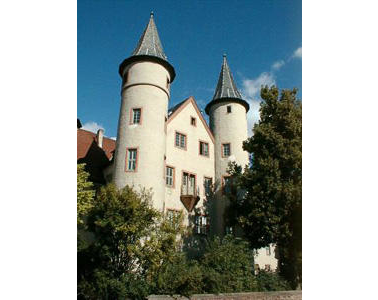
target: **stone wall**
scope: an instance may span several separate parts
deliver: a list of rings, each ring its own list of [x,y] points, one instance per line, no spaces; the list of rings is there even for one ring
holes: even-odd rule
[[[302,300],[302,290],[299,291],[291,291],[269,292],[259,292],[241,293],[215,294],[199,294],[193,295],[189,298],[180,296],[154,295],[150,295],[147,300],[171,300],[175,299],[180,300],[184,300],[188,299],[193,300],[250,300]]]

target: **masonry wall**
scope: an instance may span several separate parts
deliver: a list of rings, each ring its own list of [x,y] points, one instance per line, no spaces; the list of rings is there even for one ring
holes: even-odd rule
[[[209,294],[193,295],[190,298],[178,296],[156,295],[151,295],[147,298],[150,300],[169,300],[173,299],[182,300],[186,299],[197,300],[231,300],[302,300],[302,291],[282,291],[278,292],[262,292],[240,293],[219,294],[217,295],[213,294]]]

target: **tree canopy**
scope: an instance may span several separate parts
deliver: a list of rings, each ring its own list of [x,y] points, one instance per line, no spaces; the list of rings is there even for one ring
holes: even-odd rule
[[[240,190],[244,191],[243,197],[231,197],[231,204],[228,211],[228,221],[230,225],[238,225],[243,229],[245,236],[256,249],[274,243],[278,246],[279,258],[279,270],[284,277],[291,282],[293,289],[301,282],[301,223],[302,216],[301,209],[302,187],[302,110],[301,103],[296,97],[296,89],[279,91],[277,87],[265,87],[261,89],[260,121],[253,127],[253,136],[243,143],[243,149],[249,152],[252,158],[251,166],[242,170],[240,166],[233,164],[230,168],[234,183]]]

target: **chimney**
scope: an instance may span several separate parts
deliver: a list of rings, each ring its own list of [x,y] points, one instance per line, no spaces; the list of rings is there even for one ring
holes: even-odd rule
[[[104,131],[103,129],[99,129],[97,132],[97,144],[101,149],[103,146],[103,137]]]

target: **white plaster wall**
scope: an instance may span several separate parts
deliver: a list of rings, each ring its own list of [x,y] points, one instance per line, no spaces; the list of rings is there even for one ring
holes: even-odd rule
[[[229,162],[234,161],[238,164],[243,166],[248,165],[249,161],[248,154],[242,147],[243,141],[247,139],[247,127],[246,110],[244,106],[234,102],[230,101],[212,105],[210,112],[210,125],[215,138],[215,173],[216,183],[218,190],[216,193],[217,197],[216,206],[217,216],[216,233],[219,235],[223,235],[225,226],[223,217],[226,204],[226,197],[222,195],[221,189],[222,187],[222,176],[228,175],[227,171]],[[231,143],[231,155],[228,157],[222,157],[222,143]],[[231,105],[231,113],[227,113],[227,106]]]
[[[276,257],[276,249],[275,245],[271,244],[270,247],[271,251],[271,255],[267,255],[265,247],[257,250],[257,253],[254,257],[254,262],[255,264],[259,264],[260,269],[263,270],[265,269],[265,265],[269,264],[272,271],[274,271],[277,269],[278,261]]]
[[[126,69],[124,75],[127,71],[127,81],[125,82],[121,92],[122,98],[118,128],[114,167],[114,173],[113,180],[118,188],[122,188],[126,185],[133,186],[138,190],[142,187],[149,189],[152,188],[153,194],[153,206],[162,211],[165,193],[165,182],[163,174],[165,170],[164,163],[165,150],[166,146],[165,121],[167,113],[169,94],[167,87],[167,78],[170,78],[169,73],[164,67],[157,63],[151,62],[137,62],[132,64]],[[126,148],[138,148],[137,172],[125,172],[126,154]],[[142,123],[138,125],[130,125],[130,110],[133,108],[142,108]]]
[[[205,192],[203,184],[205,177],[211,177],[214,183],[214,145],[209,135],[199,117],[192,103],[189,103],[181,112],[168,123],[167,128],[167,149],[166,164],[175,168],[175,188],[165,187],[165,209],[176,209],[184,212],[185,216],[185,225],[188,225],[188,213],[184,206],[180,200],[180,196],[182,180],[182,172],[187,171],[196,175],[196,185],[199,186],[200,194],[200,200],[196,207],[202,207],[205,196]],[[187,149],[183,150],[175,146],[175,132],[178,131],[187,135]],[[199,154],[199,140],[209,143],[209,158]],[[196,117],[196,126],[191,126],[191,117]]]

